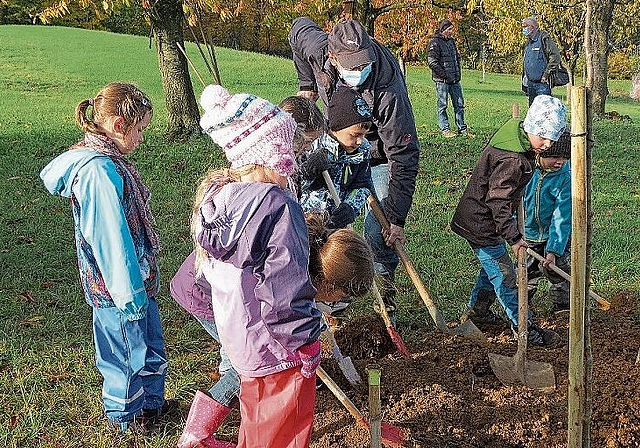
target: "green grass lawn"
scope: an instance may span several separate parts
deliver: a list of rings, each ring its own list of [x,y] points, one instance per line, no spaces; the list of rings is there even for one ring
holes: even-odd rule
[[[113,80],[137,83],[155,104],[154,118],[145,135],[146,141],[132,157],[150,189],[163,247],[161,258],[163,290],[159,298],[170,360],[167,393],[188,403],[194,389],[211,384],[210,373],[216,370],[214,345],[197,323],[174,303],[168,294],[168,281],[191,249],[188,220],[194,188],[209,166],[223,164],[220,154],[207,137],[176,145],[162,141],[166,118],[156,55],[147,38],[54,27],[0,26],[0,187],[4,193],[0,198],[0,445],[10,447],[100,447],[115,446],[105,432],[100,397],[101,378],[94,366],[90,308],[85,304],[78,281],[72,219],[68,201],[50,196],[37,175],[46,163],[81,137],[73,118],[75,105]],[[466,120],[477,135],[473,140],[440,138],[436,123],[434,86],[427,68],[409,66],[407,79],[422,147],[417,190],[407,225],[408,251],[438,305],[448,319],[455,320],[464,307],[478,268],[468,244],[448,230],[448,222],[485,141],[511,115],[511,103],[518,102],[523,112],[527,104],[517,76],[488,73],[484,81],[478,71],[464,71],[463,85],[466,102]],[[632,117],[630,121],[596,121],[593,160],[593,263],[591,270],[594,289],[606,298],[620,290],[640,290],[639,191],[640,105],[628,99],[629,82],[611,82],[607,109]],[[289,60],[219,48],[217,54],[223,83],[231,92],[247,91],[277,102],[296,91],[295,69]],[[434,328],[425,308],[407,277],[401,274],[400,329],[408,341],[426,328]],[[163,434],[139,443],[151,447],[174,447],[182,425],[170,423]],[[194,45],[186,47],[202,73],[207,73]],[[358,301],[352,312],[369,312],[368,299]],[[203,90],[194,75],[195,91]]]

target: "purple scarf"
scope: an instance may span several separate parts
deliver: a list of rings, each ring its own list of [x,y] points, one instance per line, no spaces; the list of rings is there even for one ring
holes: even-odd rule
[[[131,186],[134,198],[132,202],[132,206],[142,222],[153,253],[157,254],[160,248],[158,235],[154,228],[155,222],[149,206],[150,194],[148,189],[144,184],[138,172],[132,164],[123,155],[111,139],[102,135],[87,132],[84,139],[75,144],[71,149],[84,148],[90,148],[95,150],[110,157],[115,164],[126,177],[125,181]]]

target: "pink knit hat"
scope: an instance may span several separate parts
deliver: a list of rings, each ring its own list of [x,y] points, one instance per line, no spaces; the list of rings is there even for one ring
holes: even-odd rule
[[[204,111],[200,124],[205,133],[209,135],[213,141],[221,147],[232,168],[239,168],[245,165],[254,164],[271,168],[277,173],[285,177],[291,176],[295,169],[295,160],[293,150],[293,138],[297,125],[293,117],[268,101],[253,95],[243,93],[232,95],[220,85],[208,85],[202,93],[200,103]]]

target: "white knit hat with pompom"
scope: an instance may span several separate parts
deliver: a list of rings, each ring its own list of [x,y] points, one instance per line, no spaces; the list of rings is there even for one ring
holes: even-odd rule
[[[297,125],[293,117],[268,101],[253,95],[243,93],[232,95],[221,85],[208,85],[199,99],[204,112],[200,122],[203,131],[210,136],[213,141],[221,147],[233,169],[252,164],[268,167],[284,177],[292,176],[296,166],[293,149],[293,138]]]

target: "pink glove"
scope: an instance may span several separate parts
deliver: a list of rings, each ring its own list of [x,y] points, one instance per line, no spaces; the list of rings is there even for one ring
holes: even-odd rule
[[[315,374],[315,372],[320,363],[321,357],[321,344],[318,339],[314,342],[303,346],[298,350],[298,353],[302,362],[301,374],[306,378],[312,378]]]

